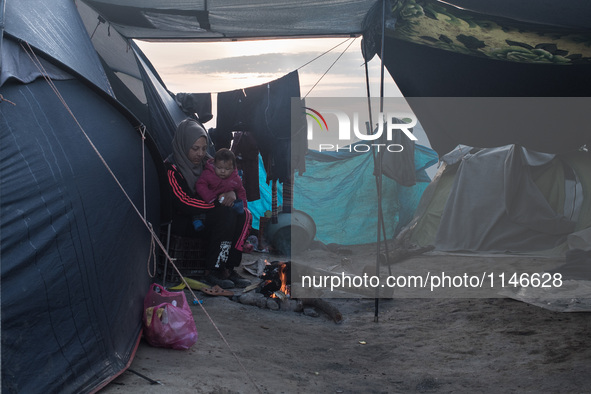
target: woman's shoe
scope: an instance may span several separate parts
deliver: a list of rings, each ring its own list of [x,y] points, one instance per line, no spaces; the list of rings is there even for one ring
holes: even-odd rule
[[[224,289],[230,289],[235,287],[235,282],[229,279],[222,279],[217,276],[213,273],[211,273],[207,275],[202,279],[212,286],[216,285]]]
[[[240,288],[244,288],[250,285],[251,281],[245,278],[240,275],[234,270],[232,270],[228,278],[230,280],[234,283],[235,287]]]

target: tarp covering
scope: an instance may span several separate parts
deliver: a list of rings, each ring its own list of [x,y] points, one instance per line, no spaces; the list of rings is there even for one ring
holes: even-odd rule
[[[73,1],[1,1],[2,15],[6,28],[2,37],[2,77],[0,109],[0,227],[1,239],[2,393],[90,392],[97,389],[127,368],[140,338],[143,299],[150,282],[147,266],[150,254],[150,233],[131,203],[157,228],[159,221],[159,183],[155,164],[161,161],[152,157],[149,140],[142,140],[138,120],[115,100],[101,63],[81,22]],[[115,175],[131,202],[114,180]],[[88,140],[92,142],[102,157],[103,162]]]
[[[585,97],[591,95],[591,3],[574,0],[564,1],[534,0],[515,3],[504,0],[493,1],[471,1],[406,0],[386,2],[386,38],[383,61],[405,97]],[[380,53],[382,11],[384,7],[382,1],[349,1],[345,0],[290,2],[227,0],[220,2],[190,1],[173,1],[164,3],[153,1],[77,0],[86,27],[104,61],[126,78],[136,78],[135,65],[125,59],[121,50],[107,49],[119,47],[112,37],[119,34],[126,38],[162,40],[207,40],[364,34],[364,48],[373,43],[373,53]],[[519,144],[528,147],[524,140],[538,140],[538,130],[510,127],[497,139],[476,127],[467,142],[465,134],[424,121],[425,109],[412,107],[428,134],[432,148],[442,156],[459,144],[486,147]],[[569,129],[568,139],[559,132],[548,129],[546,139],[528,148],[550,152],[564,152],[590,143],[588,134],[582,129]],[[101,43],[110,38],[109,45]]]
[[[385,51],[383,58],[386,67],[422,124],[433,148],[442,156],[461,144],[482,147],[496,147],[508,144],[519,144],[528,148],[553,153],[563,153],[591,143],[591,137],[584,127],[538,127],[538,124],[526,127],[509,122],[495,132],[482,128],[488,120],[464,122],[472,129],[454,127],[438,117],[433,107],[409,100],[414,97],[433,97],[446,98],[483,97],[512,98],[510,112],[514,116],[527,113],[533,107],[527,97],[591,97],[591,3],[571,2],[567,5],[557,2],[541,2],[534,4],[520,2],[497,9],[497,2],[459,2],[469,9],[456,8],[453,2],[411,1],[393,2],[386,23]],[[372,48],[379,54],[379,48],[381,29],[373,29],[364,36],[364,41],[377,43]],[[560,119],[562,115],[539,108],[536,119]],[[370,25],[381,25],[381,15],[377,12]],[[470,113],[470,108],[458,107],[458,112]],[[566,18],[564,12],[580,13]],[[505,112],[494,113],[499,120]]]
[[[15,37],[29,44],[43,53],[48,58],[61,63],[88,80],[97,87],[112,95],[112,91],[99,60],[82,24],[77,10],[73,2],[64,0],[48,2],[33,0],[23,0],[21,1],[2,1],[1,4],[4,9],[4,34]]]
[[[567,23],[563,20],[560,27],[547,22],[547,18],[538,3],[527,16],[530,22],[520,21],[519,16],[505,17],[487,13],[476,12],[436,0],[425,0],[419,1],[409,0],[392,3],[391,15],[387,22],[387,35],[397,39],[450,52],[517,63],[526,63],[564,65],[589,64],[591,57],[591,48],[587,45],[591,39],[589,16],[590,7],[579,2],[572,8],[586,9],[587,15],[586,20],[580,15]],[[536,13],[540,20],[536,22]],[[550,2],[545,2],[548,7]]]
[[[8,393],[89,392],[124,369],[130,359],[141,331],[142,301],[149,284],[147,265],[150,249],[150,235],[127,199],[64,107],[44,79],[26,85],[9,83],[2,86],[1,94],[17,104],[0,103],[0,161],[1,237],[2,391]],[[121,113],[77,80],[53,82],[139,210],[143,208],[142,153],[140,135]],[[153,160],[146,161],[147,219],[157,224],[159,207],[158,183]]]
[[[327,152],[310,151],[306,157],[306,173],[295,177],[293,207],[306,213],[313,218],[317,229],[316,240],[327,244],[332,243],[350,245],[376,242],[377,236],[377,199],[373,157],[371,153]],[[415,169],[417,184],[411,187],[401,186],[393,180],[383,176],[383,209],[388,238],[392,238],[410,221],[423,192],[430,180],[425,170],[437,162],[437,155],[430,149],[420,145],[415,145]],[[253,214],[253,227],[258,228],[258,220],[271,206],[271,187],[262,183],[261,188],[261,199],[249,203],[249,208]],[[265,180],[264,166],[261,159],[259,176]],[[282,205],[282,188],[278,187],[278,204]]]
[[[245,0],[192,1],[174,0],[163,2],[155,0],[84,0],[91,6],[96,9],[126,37],[162,39],[169,38],[195,38],[208,39],[233,38],[314,36],[361,33],[363,29],[363,19],[370,8],[377,3],[381,6],[382,1],[368,0],[323,0],[285,1],[259,0],[255,1]],[[465,8],[481,14],[509,18],[519,21],[534,22],[551,26],[576,27],[588,27],[589,3],[576,0],[553,1],[549,0],[530,0],[517,3],[509,0],[479,1],[452,0],[433,2],[439,4]],[[388,1],[393,5],[417,4],[415,1]]]
[[[84,0],[87,4],[99,11],[109,22],[115,28],[126,37],[135,38],[166,39],[197,38],[206,39],[276,37],[315,36],[360,33],[364,16],[375,0],[285,1],[260,0],[254,1],[241,0],[205,1],[189,1],[177,0],[164,2],[153,0],[149,1],[139,0]]]
[[[441,251],[500,252],[533,252],[556,253],[565,247],[568,235],[591,226],[591,159],[588,152],[581,151],[555,157],[546,163],[532,162],[523,149],[515,146],[472,150],[468,147],[461,147],[448,156],[459,155],[453,164],[449,164],[426,190],[417,211],[417,222],[410,239],[421,246],[432,245]]]

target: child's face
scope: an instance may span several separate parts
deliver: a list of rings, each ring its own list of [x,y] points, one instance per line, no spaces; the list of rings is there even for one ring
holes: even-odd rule
[[[228,178],[232,173],[234,169],[234,168],[231,161],[221,160],[217,160],[214,164],[215,173],[219,178],[224,179]]]

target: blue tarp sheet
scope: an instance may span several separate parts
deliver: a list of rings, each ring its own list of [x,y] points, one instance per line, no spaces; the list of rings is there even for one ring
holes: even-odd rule
[[[317,228],[315,239],[326,244],[333,243],[349,245],[377,242],[378,201],[375,182],[373,158],[372,153],[326,152],[311,151],[306,157],[306,171],[301,175],[295,175],[293,208],[305,212],[313,218]],[[436,163],[439,157],[432,149],[419,145],[415,145],[415,167],[417,182],[415,186],[409,187],[401,186],[391,179],[383,176],[383,197],[382,206],[388,239],[394,237],[403,226],[410,222],[423,192],[430,180],[425,170]],[[271,210],[272,193],[271,186],[261,182],[261,200],[249,202],[249,208],[253,214],[253,227],[259,229],[259,217],[264,216],[265,211]],[[267,178],[262,160],[259,160],[259,177],[263,180]],[[282,186],[278,184],[278,205],[282,205]]]

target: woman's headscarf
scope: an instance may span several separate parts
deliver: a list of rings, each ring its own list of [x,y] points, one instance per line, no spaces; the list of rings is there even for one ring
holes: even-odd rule
[[[208,136],[204,128],[195,120],[189,118],[184,120],[179,124],[172,142],[173,154],[174,161],[177,166],[186,180],[190,189],[195,193],[195,184],[202,172],[205,163],[209,156],[207,153],[202,163],[198,165],[193,164],[188,158],[188,152],[194,144],[199,138],[204,137],[209,141]]]

